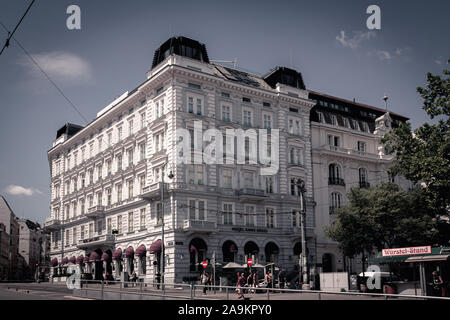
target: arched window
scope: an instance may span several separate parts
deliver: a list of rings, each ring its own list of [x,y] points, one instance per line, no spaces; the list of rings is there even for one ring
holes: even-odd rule
[[[199,238],[193,238],[189,244],[190,260],[190,271],[199,271],[201,267],[200,264],[206,257],[207,247],[206,243],[201,239]]]
[[[265,251],[266,263],[277,263],[278,258],[279,250],[278,246],[273,242],[269,242],[265,247]]]
[[[224,262],[235,262],[238,249],[236,245],[233,241],[229,240],[227,241],[225,241],[222,247],[223,261]]]
[[[329,167],[329,185],[340,185],[344,186],[345,184],[343,179],[342,178],[341,169],[339,165],[335,164],[330,164]]]
[[[359,182],[361,183],[363,183],[367,182],[367,170],[364,168],[359,168]]]

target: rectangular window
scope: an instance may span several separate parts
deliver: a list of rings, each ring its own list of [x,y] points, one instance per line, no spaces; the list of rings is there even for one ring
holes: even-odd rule
[[[263,117],[263,121],[264,129],[271,129],[272,127],[272,123],[271,116],[266,114],[264,114]]]
[[[367,148],[367,146],[366,142],[360,141],[358,141],[357,144],[358,151],[361,153],[365,153]]]
[[[223,169],[223,187],[226,188],[232,188],[232,169]]]
[[[243,99],[243,102],[250,103],[251,101],[251,99],[247,97],[243,97],[242,101]]]
[[[112,203],[112,195],[111,188],[107,188],[106,190],[107,196],[107,204],[109,207]]]
[[[223,224],[228,225],[233,225],[233,204],[229,203],[224,203],[223,206]]]
[[[129,134],[127,135],[131,136],[133,133],[133,120],[129,120],[128,125],[129,132],[128,132]]]
[[[144,111],[142,114],[141,112],[140,119],[140,127],[142,130],[145,126],[145,115],[146,115]]]
[[[127,182],[128,186],[128,199],[131,199],[133,196],[133,180],[130,180]]]
[[[139,185],[140,183],[139,188],[141,193],[143,193],[143,190],[145,186],[145,174],[143,174],[139,176]]]
[[[93,236],[93,231],[94,225],[95,224],[91,223],[89,225],[89,231],[88,238],[92,238]]]
[[[108,176],[111,175],[112,166],[112,162],[113,161],[109,160],[107,162],[107,174]]]
[[[145,158],[145,143],[140,143],[142,144],[139,144],[140,157],[140,161],[144,160]]]
[[[122,139],[122,127],[119,127],[118,130],[118,141],[119,143]]]
[[[229,106],[222,106],[222,120],[227,122],[231,122],[231,107]]]
[[[274,209],[272,208],[266,208],[266,227],[273,228],[275,227],[275,218]]]
[[[245,205],[245,209],[244,210],[245,216],[244,221],[246,226],[256,226],[256,221],[255,206],[249,205]]]
[[[271,177],[266,177],[265,179],[266,189],[266,193],[270,194],[273,193],[273,178]]]
[[[146,210],[145,208],[141,208],[140,211],[140,229],[144,229],[146,227],[145,218],[146,214]]]
[[[123,233],[122,232],[122,217],[123,216],[119,215],[117,217],[117,229],[119,234]]]
[[[111,218],[107,218],[107,234],[111,234],[112,228],[112,220]]]
[[[197,115],[202,115],[202,101],[201,99],[197,99]]]
[[[188,111],[189,113],[193,113],[194,111],[194,101],[193,97],[188,97]]]
[[[107,137],[108,141],[107,139],[108,143],[108,147],[110,147],[112,143],[112,133],[110,133],[112,132],[108,133],[108,139]],[[84,159],[84,149],[83,151],[83,161]]]
[[[75,245],[76,243],[77,228],[75,226],[72,231],[72,244]]]
[[[122,186],[123,185],[119,184],[117,186],[117,201],[120,201],[118,202],[122,201]]]
[[[134,214],[133,212],[129,212],[128,215],[128,232],[133,232],[134,228]]]
[[[80,239],[83,240],[84,240],[85,230],[85,226],[83,225],[81,226],[80,235]]]
[[[252,122],[251,119],[252,121],[251,111],[245,110],[243,112],[243,119],[244,125],[249,126],[253,125],[252,124]]]
[[[244,187],[247,188],[253,188],[254,186],[254,181],[253,176],[254,178],[253,172],[245,171],[244,172]]]
[[[299,226],[299,212],[297,210],[293,209],[292,208],[291,219],[291,223],[292,227],[295,227]]]
[[[128,157],[128,165],[129,167],[133,165],[133,157],[134,153],[132,148],[127,151]]]
[[[162,204],[161,202],[157,202],[156,205],[156,220],[158,225],[161,225],[162,223]]]
[[[196,201],[194,200],[189,200],[189,219],[192,220],[196,220]]]
[[[122,157],[123,156],[119,155],[117,157],[117,171],[121,171],[122,169]]]

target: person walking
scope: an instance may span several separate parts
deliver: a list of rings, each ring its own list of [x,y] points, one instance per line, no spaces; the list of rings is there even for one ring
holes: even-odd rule
[[[209,275],[205,272],[207,271],[203,271],[203,272],[200,278],[200,281],[203,286],[203,294],[206,295],[208,280],[209,282]]]
[[[433,289],[433,296],[438,296],[445,297],[446,293],[445,292],[444,283],[441,276],[439,275],[437,271],[433,271],[432,274],[432,282],[428,284],[431,285]]]
[[[249,292],[254,293],[254,290],[250,289],[253,288],[254,284],[253,281],[254,283],[254,277],[253,273],[250,273],[247,278],[247,285],[249,288]]]

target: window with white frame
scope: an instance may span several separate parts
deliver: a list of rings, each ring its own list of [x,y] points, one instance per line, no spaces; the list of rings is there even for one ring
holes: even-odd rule
[[[275,211],[274,208],[270,207],[266,207],[266,227],[271,228],[277,227],[276,226],[275,215]]]
[[[155,203],[156,215],[156,221],[157,225],[161,225],[162,223],[162,214],[163,216],[162,208],[162,204],[161,202],[157,202]]]
[[[144,112],[143,111],[140,115],[140,128],[142,129],[147,125],[145,124],[146,118],[145,120],[146,113]]]
[[[300,227],[300,211],[297,209],[292,209],[291,212],[291,223],[292,227]]]
[[[273,177],[271,176],[266,176],[265,179],[265,185],[266,193],[271,194],[274,192],[273,181]]]
[[[362,141],[358,141],[357,144],[357,150],[361,153],[366,153],[367,147],[367,146],[366,142]]]
[[[247,126],[252,126],[252,114],[251,110],[247,109],[244,109],[243,112],[243,124]]]
[[[328,145],[333,147],[336,148],[340,146],[340,138],[339,136],[329,135],[327,136],[328,140]]]
[[[245,171],[243,172],[244,182],[244,187],[247,188],[253,188],[254,186],[254,173],[251,171]]]
[[[233,204],[231,203],[223,203],[223,224],[228,225],[232,225],[234,224],[233,209]]]
[[[107,218],[107,234],[111,234],[112,228],[112,218]]]
[[[112,143],[112,134],[110,131],[107,135],[107,141],[108,147],[110,147]],[[84,148],[82,151],[82,162],[84,159]]]
[[[111,188],[107,188],[106,190],[107,198],[107,204],[109,207],[112,203],[112,192]]]
[[[250,227],[256,226],[256,210],[254,205],[244,205],[244,224],[247,226],[252,226]]]
[[[128,122],[128,134],[130,137],[133,133],[133,127],[134,123],[133,119],[130,119]]]
[[[133,164],[133,158],[134,154],[133,150],[134,152],[133,148],[131,148],[127,150],[128,160],[128,167],[132,166]]]
[[[122,225],[122,215],[118,215],[117,218],[117,229],[119,234],[121,234],[123,232],[122,227],[123,223]]]
[[[289,121],[288,125],[288,129],[289,133],[297,135],[300,135],[301,133],[301,131],[300,120],[295,118],[290,118]]]
[[[145,222],[146,214],[146,208],[141,208],[140,211],[140,229],[144,229],[146,226],[146,220]]]
[[[142,161],[144,158],[145,160],[145,150],[146,152],[145,146],[146,146],[144,142],[143,142],[139,144],[139,152],[140,156],[139,160]]]
[[[145,186],[145,174],[141,174],[139,177],[139,189],[142,194],[143,192],[143,190]]]
[[[128,232],[133,232],[134,230],[134,212],[132,211],[128,213]]]
[[[189,211],[189,219],[192,220],[202,220],[200,221],[206,220],[205,210],[206,206],[206,202],[203,200],[197,200],[191,199],[188,201]]]
[[[263,125],[264,129],[271,129],[272,127],[272,116],[269,114],[263,114]]]
[[[232,188],[232,169],[230,168],[225,168],[222,170],[223,186],[225,188]]]
[[[116,160],[117,166],[117,171],[121,171],[122,169],[122,155],[120,154],[118,155],[117,156],[117,162]]]
[[[132,198],[134,194],[133,193],[133,189],[134,187],[133,180],[131,179],[127,181],[128,189],[128,199],[131,199]]]
[[[331,202],[330,209],[330,213],[334,213],[334,211],[336,208],[340,208],[341,206],[342,197],[340,193],[336,192],[332,192],[334,193],[331,193],[331,197],[330,202]]]
[[[204,184],[204,169],[203,165],[190,165],[188,166],[189,170],[188,175],[189,183],[192,184],[197,184],[201,185]]]
[[[118,141],[119,143],[122,139],[122,127],[119,127],[117,128],[118,132]]]
[[[188,112],[190,113],[194,113],[194,98],[191,96],[189,96],[188,99]]]
[[[72,230],[72,244],[74,245],[76,244],[77,236],[77,227],[74,227]]]
[[[116,187],[117,191],[117,200],[118,202],[122,201],[122,184],[118,184]]]
[[[227,105],[222,105],[222,120],[227,122],[231,122],[231,106]]]

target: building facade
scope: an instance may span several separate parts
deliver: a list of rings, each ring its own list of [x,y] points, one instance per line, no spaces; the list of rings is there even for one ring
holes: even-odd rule
[[[20,263],[18,250],[19,240],[19,225],[16,217],[14,213],[6,200],[3,196],[0,196],[0,221],[5,227],[6,233],[5,237],[9,238],[8,259],[7,275],[7,279],[20,279],[21,275],[21,270],[19,267]]]
[[[324,228],[336,220],[335,210],[347,203],[346,195],[350,188],[368,188],[384,181],[391,181],[396,183],[401,187],[406,190],[412,187],[411,183],[402,177],[389,177],[388,170],[394,160],[393,155],[386,155],[384,147],[380,142],[385,133],[408,119],[400,115],[370,106],[316,92],[310,91],[309,97],[317,102],[311,113],[312,163],[313,167],[315,208],[316,226],[316,248],[317,262],[323,272],[347,271],[350,273],[362,271],[362,263],[360,257],[351,258],[343,256],[336,243],[325,235]]]
[[[43,238],[42,230],[39,224],[31,221],[27,219],[18,219],[17,221],[19,225],[19,253],[22,257],[24,261],[23,272],[23,277],[29,279],[33,279],[37,276],[36,273],[37,268],[41,262],[42,250],[42,236]]]
[[[308,263],[315,264],[315,247],[311,150],[310,112],[315,103],[309,98],[300,74],[290,69],[277,68],[263,78],[209,62],[205,46],[195,41],[180,37],[170,39],[157,50],[146,81],[133,91],[127,92],[97,114],[96,118],[84,128],[69,123],[58,131],[57,137],[48,153],[51,175],[51,215],[44,225],[51,231],[51,264],[56,272],[69,263],[81,263],[84,272],[98,279],[109,277],[120,279],[123,272],[134,272],[145,281],[153,281],[161,270],[161,238],[164,225],[165,280],[179,282],[186,276],[199,276],[202,261],[215,257],[222,266],[228,262],[244,263],[249,258],[260,264],[276,263],[285,270],[298,270],[301,247],[299,179],[305,183],[306,232]],[[241,141],[234,138],[223,145],[231,150],[244,149],[244,163],[236,165],[236,157],[225,157],[226,163],[180,163],[179,159],[192,152],[195,157],[198,152],[178,148],[183,139],[192,139],[186,145],[206,146],[200,135],[208,129],[216,129],[225,134],[226,130],[249,130],[269,132],[269,140],[278,133],[279,141],[268,143],[269,153],[279,157],[276,173],[262,176],[261,171],[267,165],[250,161],[256,150],[248,137]],[[191,133],[189,138],[178,135],[180,127]],[[198,136],[195,122],[203,125]]]
[[[308,271],[357,271],[358,263],[342,256],[336,244],[325,236],[323,228],[333,222],[335,208],[345,204],[345,193],[353,186],[365,188],[389,179],[386,172],[393,159],[385,154],[380,139],[386,131],[407,118],[377,108],[306,90],[301,74],[294,70],[278,67],[262,77],[210,62],[204,45],[194,40],[180,37],[170,39],[157,49],[146,81],[132,91],[125,93],[99,112],[94,120],[84,127],[68,123],[59,130],[48,155],[51,175],[51,215],[44,225],[50,233],[50,251],[52,271],[54,276],[70,263],[80,263],[84,273],[96,279],[109,278],[120,279],[134,271],[142,281],[152,282],[161,274],[161,264],[164,259],[166,282],[180,282],[186,277],[199,276],[202,261],[215,258],[222,266],[229,262],[245,263],[249,258],[261,265],[274,263],[288,272],[298,272],[302,250],[301,239],[301,208],[305,209],[305,231]],[[259,161],[260,147],[266,145],[271,163]],[[205,155],[211,144],[215,146],[211,154],[214,161],[207,161]],[[299,180],[305,184],[303,207]],[[269,174],[264,170],[275,163],[276,171]],[[228,131],[237,133],[234,138],[225,137]],[[201,161],[190,164],[188,155]],[[222,156],[221,149],[235,153]],[[161,246],[164,227],[164,257]],[[257,142],[251,139],[253,134],[258,136]]]

